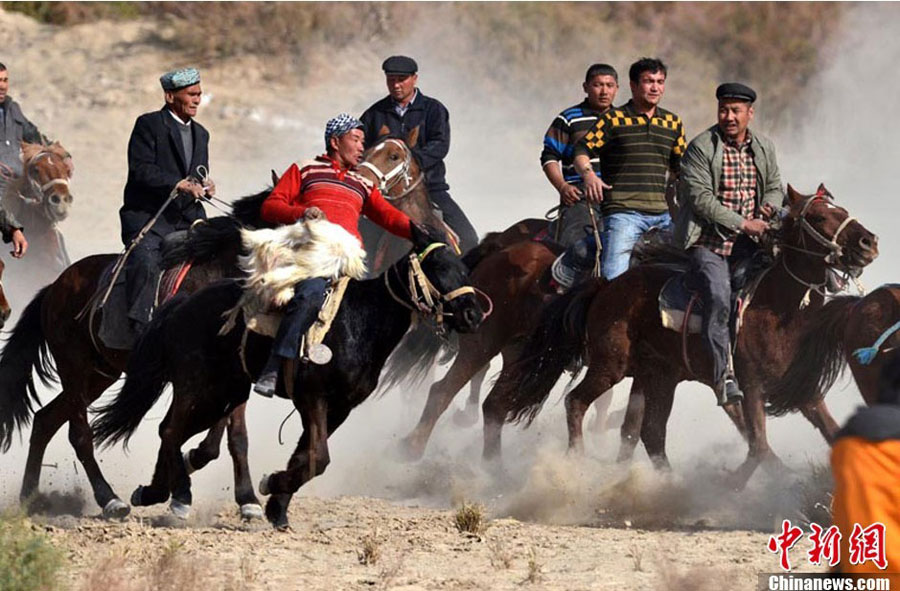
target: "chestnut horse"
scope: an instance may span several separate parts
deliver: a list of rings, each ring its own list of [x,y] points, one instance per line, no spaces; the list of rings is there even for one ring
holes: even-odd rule
[[[56,225],[68,217],[73,201],[73,197],[69,184],[72,172],[70,155],[58,141],[49,145],[33,144],[22,142],[23,174],[10,180],[2,197],[2,205],[24,227],[29,246],[26,256],[14,265],[18,275],[10,295],[13,300],[23,302],[29,300],[38,289],[53,281],[70,263],[63,239]],[[6,262],[13,260],[4,254]]]
[[[820,400],[848,366],[866,404],[871,405],[877,401],[879,375],[888,358],[884,353],[900,346],[900,331],[896,325],[900,320],[900,284],[888,284],[880,287],[865,296],[843,296],[834,298],[814,313],[800,340],[799,350],[787,371],[770,391],[767,412],[776,416]]]
[[[486,460],[499,457],[501,428],[504,421],[533,421],[564,368],[582,355],[588,366],[584,379],[565,397],[570,449],[583,449],[582,421],[589,404],[628,375],[634,377],[636,386],[645,393],[646,412],[640,433],[648,453],[657,466],[667,466],[665,431],[677,383],[692,379],[711,385],[711,360],[698,335],[690,335],[682,352],[682,335],[661,326],[657,297],[664,283],[675,274],[671,264],[644,264],[632,268],[613,282],[590,281],[550,305],[520,359],[502,375],[483,405]],[[800,333],[823,303],[822,289],[828,268],[859,269],[877,257],[877,238],[833,202],[823,186],[814,195],[802,196],[788,185],[789,211],[778,238],[778,251],[774,263],[760,281],[751,305],[745,312],[735,351],[735,370],[745,396],[742,404],[725,407],[734,422],[745,427],[749,448],[748,457],[736,474],[736,483],[742,487],[763,460],[775,460],[765,436],[766,391],[786,371],[791,359],[797,354]],[[803,410],[807,417],[824,424],[834,423],[823,402]],[[684,365],[685,356],[694,372]]]

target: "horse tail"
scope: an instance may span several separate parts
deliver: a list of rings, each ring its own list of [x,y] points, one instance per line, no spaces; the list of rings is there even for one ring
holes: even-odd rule
[[[447,342],[436,334],[427,326],[420,323],[413,327],[405,336],[402,342],[392,353],[386,364],[384,372],[378,388],[378,396],[382,395],[393,387],[405,382],[414,385],[418,385],[427,377],[429,369],[433,366],[440,355],[441,364],[448,362],[455,356],[456,348],[446,347]]]
[[[35,370],[45,386],[50,386],[56,379],[42,327],[41,318],[42,305],[50,286],[45,286],[30,302],[17,322],[0,355],[0,449],[4,453],[10,449],[13,433],[25,427],[30,423],[35,405],[41,404],[33,381],[32,370]]]
[[[539,413],[551,390],[567,366],[578,360],[582,353],[586,337],[586,318],[589,307],[594,297],[607,282],[600,280],[593,280],[582,283],[571,291],[552,302],[542,314],[538,326],[526,342],[522,353],[516,362],[511,365],[509,373],[500,379],[511,379],[511,387],[499,390],[507,400],[499,402],[506,411],[505,422],[524,422],[529,426]]]
[[[769,391],[766,412],[774,416],[780,416],[813,402],[821,400],[847,367],[844,348],[844,334],[853,306],[860,300],[860,296],[841,296],[831,300],[815,313],[800,338],[796,354],[792,360],[788,369]]]
[[[92,423],[95,444],[108,447],[122,440],[127,449],[128,441],[145,416],[160,397],[167,383],[166,370],[166,336],[167,321],[173,311],[186,296],[177,296],[157,311],[152,321],[142,334],[130,356],[126,370],[127,378],[123,387],[112,402],[99,408],[96,417]]]

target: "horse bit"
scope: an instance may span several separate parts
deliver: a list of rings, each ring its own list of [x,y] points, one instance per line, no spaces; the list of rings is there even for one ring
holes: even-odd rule
[[[433,318],[438,333],[444,332],[445,328],[443,321],[445,316],[450,317],[453,313],[444,311],[443,305],[458,297],[469,294],[482,296],[488,302],[488,310],[483,313],[483,318],[487,318],[493,310],[492,300],[483,292],[469,285],[463,286],[444,294],[439,291],[428,278],[421,267],[422,263],[428,255],[438,249],[448,247],[446,243],[434,242],[427,247],[419,254],[411,253],[408,258],[409,264],[407,287],[409,302],[397,295],[391,287],[390,282],[390,269],[400,276],[394,264],[384,275],[385,286],[393,299],[406,308],[414,312],[419,312],[427,318]]]
[[[412,153],[408,146],[399,140],[392,138],[387,138],[372,149],[373,153],[382,150],[389,142],[397,145],[405,154],[403,161],[387,172],[382,171],[370,162],[363,161],[358,166],[369,170],[374,174],[378,182],[379,189],[383,196],[390,200],[399,199],[407,195],[419,185],[424,180],[424,173],[420,172],[419,176],[413,181],[409,174],[412,161]],[[402,180],[404,189],[400,195],[392,197],[388,195],[389,191]]]

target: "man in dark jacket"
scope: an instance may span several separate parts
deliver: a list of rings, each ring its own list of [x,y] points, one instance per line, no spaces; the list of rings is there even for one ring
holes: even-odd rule
[[[125,271],[130,320],[138,332],[149,319],[160,272],[159,264],[161,245],[165,236],[175,231],[188,229],[194,221],[207,217],[199,200],[207,194],[213,195],[216,187],[207,179],[209,132],[193,119],[201,100],[200,73],[193,67],[166,72],[160,79],[166,103],[161,110],[144,114],[137,119],[128,144],[128,178],[124,193],[124,204],[120,210],[123,242],[128,245],[150,221],[174,192],[175,196],[132,252],[127,262]]]
[[[443,161],[449,151],[450,139],[449,115],[447,109],[437,100],[424,95],[417,87],[417,63],[407,56],[391,56],[384,61],[382,67],[384,71],[389,95],[366,110],[360,118],[364,125],[366,149],[374,144],[386,129],[393,135],[404,137],[415,127],[419,127],[418,142],[412,149],[425,173],[425,180],[431,201],[442,210],[444,220],[458,235],[463,252],[478,244],[478,236],[469,220],[449,194],[449,187],[445,179],[446,168]]]

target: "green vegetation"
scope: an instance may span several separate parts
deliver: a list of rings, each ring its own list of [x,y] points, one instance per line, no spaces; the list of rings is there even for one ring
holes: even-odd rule
[[[5,513],[0,516],[0,591],[38,591],[55,589],[58,576],[64,560],[62,551],[52,545],[46,535],[38,530],[24,516],[17,514]]]

